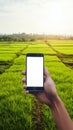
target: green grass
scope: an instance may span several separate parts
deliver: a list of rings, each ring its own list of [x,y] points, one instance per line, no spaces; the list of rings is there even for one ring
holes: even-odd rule
[[[73,70],[68,67],[64,64],[62,63],[61,59],[58,58],[55,51],[50,48],[45,42],[39,41],[35,41],[37,42],[27,42],[23,43],[19,42],[10,42],[12,43],[6,42],[0,42],[0,70],[5,73],[0,74],[0,130],[26,130],[30,129],[31,130],[35,130],[35,125],[36,123],[32,120],[34,120],[34,116],[36,112],[34,109],[35,106],[34,101],[35,100],[33,96],[31,95],[26,95],[24,94],[23,85],[21,80],[23,76],[21,74],[22,70],[25,70],[26,68],[26,57],[24,54],[31,52],[39,52],[44,54],[44,63],[47,67],[49,71],[51,76],[54,80],[55,81],[57,90],[59,95],[63,101],[72,120],[73,120],[73,109],[72,111],[73,105]],[[71,46],[73,45],[73,41],[64,41],[66,40],[61,41],[57,41],[51,40],[53,41],[48,41],[52,46],[52,47],[58,51],[58,52],[63,53],[63,52],[69,56],[67,57],[69,58],[63,57],[64,62],[73,63],[73,61],[71,57],[69,55],[72,54],[73,56],[73,49]],[[46,105],[43,105],[42,112],[42,123],[44,127],[44,130],[56,130],[52,115],[49,109]],[[8,66],[10,62],[11,63],[12,63],[7,70],[5,64],[6,62]],[[67,51],[69,50],[70,52]]]

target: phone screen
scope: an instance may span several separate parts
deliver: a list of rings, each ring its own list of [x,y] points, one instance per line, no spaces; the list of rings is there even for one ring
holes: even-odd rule
[[[43,56],[38,55],[40,56],[31,55],[33,56],[27,56],[27,87],[43,87]]]

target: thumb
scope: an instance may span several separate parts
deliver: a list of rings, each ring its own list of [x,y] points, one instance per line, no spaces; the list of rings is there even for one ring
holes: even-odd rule
[[[50,76],[50,73],[49,73],[47,68],[45,66],[44,70],[44,74],[46,77]]]

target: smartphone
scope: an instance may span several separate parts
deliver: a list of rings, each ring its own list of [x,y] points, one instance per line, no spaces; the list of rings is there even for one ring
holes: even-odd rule
[[[40,91],[42,91],[44,88],[44,55],[42,54],[34,53],[30,53],[26,55],[26,80],[27,90],[29,90],[29,92]]]

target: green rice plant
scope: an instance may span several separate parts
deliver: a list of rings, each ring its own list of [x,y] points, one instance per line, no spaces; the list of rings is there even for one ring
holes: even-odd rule
[[[63,101],[73,121],[73,112],[72,108],[73,104],[73,70],[68,67],[64,64],[62,62],[56,55],[56,51],[55,53],[50,46],[49,46],[44,42],[40,41],[36,41],[36,42],[28,42],[23,43],[19,42],[13,42],[9,44],[9,43],[3,43],[3,47],[1,42],[1,48],[5,48],[1,50],[0,49],[0,63],[5,63],[9,61],[10,63],[13,59],[13,63],[8,69],[7,68],[3,74],[0,74],[0,129],[3,130],[29,130],[27,129],[34,130],[36,128],[33,123],[34,123],[34,114],[32,114],[37,112],[35,111],[34,110],[35,103],[34,101],[34,97],[31,95],[25,95],[22,87],[23,85],[21,80],[23,76],[21,74],[22,70],[25,70],[26,68],[26,56],[21,54],[24,54],[32,52],[37,53],[39,52],[44,54],[44,67],[45,65],[48,69],[52,78],[53,78],[56,84],[56,87],[59,95]],[[42,114],[42,123],[44,127],[44,130],[49,130],[47,129],[54,130],[52,129],[56,130],[56,129],[52,115],[49,109],[46,105],[43,105],[42,110],[39,112],[43,112],[40,115]],[[61,47],[60,48],[61,50],[62,45],[64,45],[63,47],[66,53],[66,51],[65,49],[69,47],[64,47],[66,43],[66,45],[72,44],[72,41],[57,41],[51,40],[53,41],[48,41],[52,46],[55,50],[55,47],[58,47],[57,49],[58,52],[59,51],[58,43]],[[71,62],[72,64],[72,61],[69,56],[68,59],[69,64]],[[16,56],[14,52],[18,53],[21,51],[20,55]],[[9,54],[9,53],[13,53],[14,54]],[[71,46],[69,49],[71,50]],[[1,54],[1,51],[2,52],[4,53]],[[67,61],[66,59],[63,61]],[[71,53],[72,55],[73,53],[73,52]]]
[[[13,43],[11,44],[0,44],[0,52],[1,54],[3,50],[3,53],[5,50],[6,53],[10,52],[13,53],[11,52],[15,53],[23,49],[24,48],[26,48],[27,44],[28,43]]]
[[[36,48],[28,47],[27,49],[22,52],[22,54],[33,53],[37,53],[50,54],[55,54],[55,53],[52,49],[48,47],[44,48],[45,47],[41,48],[36,47],[38,48],[34,47]]]
[[[5,62],[7,61],[8,62],[14,59],[16,56],[15,54],[0,54],[0,62],[6,61]]]
[[[46,55],[44,56],[44,60],[45,64],[47,61],[49,65],[49,62],[54,61],[52,62],[56,61],[59,62],[61,60],[56,56],[52,56],[48,55],[50,56]]]
[[[73,40],[50,40],[47,42],[54,46],[55,45],[73,45]]]
[[[0,77],[0,89],[1,87],[0,96],[0,111],[1,109],[0,114],[0,129],[10,130],[8,129],[13,130],[13,129],[16,130],[18,128],[19,130],[23,129],[24,130],[30,128],[28,129],[32,129],[32,109],[33,105],[32,100],[33,97],[29,95],[28,96],[24,95],[24,92],[21,86],[22,86],[21,79],[21,73],[17,72],[9,72],[2,74]]]
[[[10,51],[17,52],[21,50],[21,48],[12,48],[8,47],[10,48],[6,47],[8,48],[0,48],[0,51]]]
[[[20,55],[19,57],[14,60],[14,65],[25,65],[26,60],[26,56],[24,55]]]
[[[68,64],[72,64],[73,66],[73,56],[69,56],[61,58],[63,63]]]
[[[15,65],[13,64],[10,68],[5,71],[8,72],[8,71],[11,72],[20,72],[25,69],[24,64],[20,65]]]
[[[16,55],[14,54],[8,54],[10,55],[6,54],[0,54],[0,74],[4,72],[5,70],[6,69],[10,67],[8,66],[11,66],[13,61],[16,57]]]
[[[45,42],[41,41],[35,41],[37,42],[33,42],[32,44],[29,44],[29,48],[30,47],[38,48],[36,47],[40,48],[38,47],[42,48],[40,47],[44,48],[48,47],[47,43],[46,45]]]
[[[0,55],[3,54],[8,54],[6,55],[12,54],[16,54],[18,51],[13,52],[15,51],[0,51]]]
[[[69,55],[67,54],[73,54],[73,47],[54,47],[55,50],[61,53]]]
[[[70,54],[70,55],[73,54],[73,40],[54,40],[52,41],[48,41],[48,42],[54,49],[60,53],[67,54],[67,55]]]

